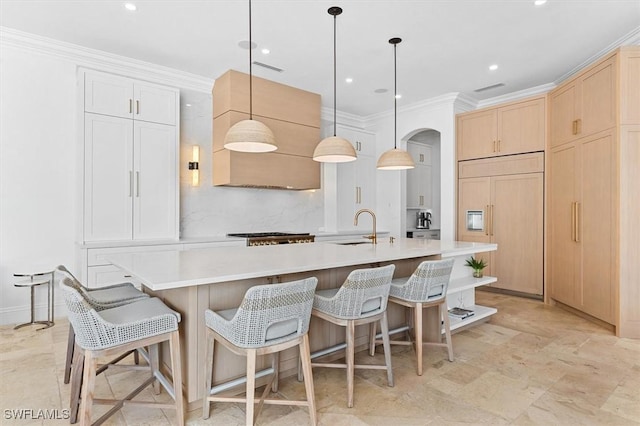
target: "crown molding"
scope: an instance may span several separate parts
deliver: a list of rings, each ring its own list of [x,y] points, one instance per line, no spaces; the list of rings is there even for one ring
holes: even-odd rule
[[[336,122],[339,124],[343,124],[360,128],[362,128],[364,124],[363,118],[355,114],[344,112],[338,110],[336,113]],[[334,112],[333,108],[321,107],[321,120],[333,123],[333,118]]]
[[[130,58],[53,39],[5,27],[0,26],[0,47],[11,47],[60,58],[73,62],[80,66],[99,69],[122,74],[135,78],[151,81],[157,83],[200,92],[211,92],[214,80],[212,79],[170,68]]]
[[[478,101],[476,109],[492,106],[498,104],[510,102],[541,94],[545,94],[555,88],[558,85],[555,83],[549,83],[545,84],[498,96]]]
[[[478,100],[474,98],[463,93],[459,93],[455,101],[454,100],[454,105],[455,113],[465,112],[473,110],[478,108]]]
[[[421,109],[432,109],[444,106],[450,106],[459,98],[459,93],[453,92],[419,101],[399,107],[398,108],[398,113],[405,113]],[[366,126],[372,125],[376,121],[380,120],[393,115],[395,111],[391,110],[387,110],[382,112],[363,117],[362,119]]]
[[[576,74],[592,63],[620,46],[631,45],[640,45],[640,26],[613,42],[567,72],[553,82],[556,86],[557,85]]]

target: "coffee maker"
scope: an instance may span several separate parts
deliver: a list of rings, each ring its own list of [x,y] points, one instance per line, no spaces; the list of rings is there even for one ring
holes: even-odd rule
[[[422,211],[417,213],[417,219],[416,228],[419,229],[429,229],[432,221],[431,218],[432,215],[431,212],[426,211]]]

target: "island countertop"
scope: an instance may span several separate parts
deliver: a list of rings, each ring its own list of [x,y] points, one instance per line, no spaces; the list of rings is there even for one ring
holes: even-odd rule
[[[155,291],[265,277],[348,266],[440,255],[443,258],[497,250],[497,245],[493,244],[435,240],[398,238],[392,243],[385,239],[373,244],[344,245],[346,241],[249,247],[222,247],[187,250],[170,250],[158,252],[129,253],[115,254],[108,256],[109,261],[132,275],[148,288]]]

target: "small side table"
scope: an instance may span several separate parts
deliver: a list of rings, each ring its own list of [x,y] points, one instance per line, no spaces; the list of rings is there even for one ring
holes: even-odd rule
[[[14,287],[26,287],[30,288],[30,322],[21,324],[15,326],[14,329],[18,329],[28,325],[39,324],[46,325],[38,330],[42,330],[48,328],[54,325],[54,271],[50,270],[45,270],[43,271],[28,273],[13,273],[14,277],[23,277],[25,278],[14,283]],[[42,285],[46,285],[48,302],[47,307],[47,321],[35,321],[35,288]]]

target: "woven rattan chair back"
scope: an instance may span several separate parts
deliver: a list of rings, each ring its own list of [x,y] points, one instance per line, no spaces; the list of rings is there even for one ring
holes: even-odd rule
[[[247,290],[243,300],[233,318],[229,321],[220,321],[220,317],[208,310],[204,313],[207,325],[233,344],[242,348],[257,348],[269,345],[280,343],[297,338],[307,333],[309,325],[315,290],[318,278],[312,277],[302,280],[276,284],[254,286]],[[283,336],[272,339],[268,338],[272,327],[278,327],[292,331]]]
[[[436,301],[446,297],[447,291],[454,262],[454,259],[427,261],[421,262],[404,285],[391,285],[390,295],[407,301],[418,302]]]
[[[364,269],[357,269],[352,271],[336,294],[330,299],[316,298],[315,304],[317,308],[338,318],[349,319],[354,319],[377,315],[386,310],[391,281],[396,266],[392,264],[383,267]]]

